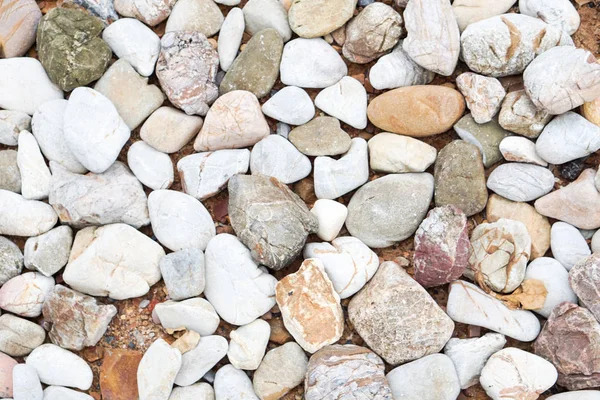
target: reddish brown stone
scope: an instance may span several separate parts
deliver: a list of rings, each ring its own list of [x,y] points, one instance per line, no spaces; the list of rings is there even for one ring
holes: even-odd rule
[[[138,365],[142,358],[143,354],[137,351],[118,349],[106,350],[100,372],[100,385],[103,400],[129,400],[138,398],[137,373]]]
[[[543,329],[534,344],[534,352],[552,363],[559,371],[558,384],[570,390],[576,390],[587,389],[600,386],[600,325],[591,312],[572,303],[564,302],[555,307]]]

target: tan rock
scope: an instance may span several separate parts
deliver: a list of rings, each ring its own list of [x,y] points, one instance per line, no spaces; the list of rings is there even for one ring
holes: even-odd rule
[[[506,95],[506,92],[499,80],[491,77],[487,77],[469,72],[459,75],[456,79],[456,83],[460,91],[464,95],[468,107],[475,121],[479,124],[483,124],[489,122],[499,111],[503,100]]]
[[[302,348],[294,341],[268,351],[253,377],[253,384],[254,392],[258,395],[261,400],[279,400],[289,391],[300,384],[304,379],[307,369],[308,360]]]
[[[194,145],[195,151],[210,151],[223,149],[240,148],[251,146],[270,134],[270,130],[259,103],[255,95],[250,92],[241,90],[236,90],[225,94],[217,99],[207,114],[202,127]]]
[[[153,112],[143,125],[140,131],[140,136],[142,140],[157,150],[166,153],[173,153],[178,151],[188,143],[199,131],[203,123],[202,117],[188,115],[174,108],[165,106],[160,108]]]
[[[288,12],[289,23],[292,30],[301,37],[308,38],[320,37],[332,32],[344,25],[352,16],[358,0],[294,0]]]
[[[551,226],[547,218],[537,212],[535,208],[528,204],[523,202],[513,202],[493,193],[489,198],[486,210],[486,217],[489,222],[495,222],[502,218],[509,219],[522,222],[526,226],[531,238],[531,260],[544,256],[550,246],[550,234]]]
[[[298,272],[288,275],[278,282],[276,286],[276,301],[281,311],[285,327],[300,345],[307,351],[312,353],[329,344],[335,343],[342,336],[344,325],[344,319],[339,296],[335,290],[332,283],[325,273],[322,261],[315,259],[307,259],[302,264]]]
[[[592,101],[584,103],[581,108],[581,114],[589,121],[593,123],[598,126],[600,126],[600,97]]]
[[[179,349],[182,354],[184,354],[189,351],[195,348],[198,344],[201,338],[199,333],[190,330],[186,332],[174,342],[170,346]]]
[[[26,52],[35,42],[37,25],[42,16],[40,9],[35,1],[31,0],[9,0],[0,2],[0,58],[10,58],[23,56]]]
[[[507,94],[503,101],[498,121],[502,128],[521,135],[531,138],[537,138],[541,133],[545,126],[549,123],[552,118],[547,112],[537,109],[527,94],[525,90],[518,90]]]
[[[416,137],[422,137],[434,135],[448,131],[462,116],[465,109],[465,102],[463,97],[457,90],[443,86],[424,85],[399,88],[389,91],[373,99],[369,105],[367,111],[369,119],[374,125],[386,131]]]

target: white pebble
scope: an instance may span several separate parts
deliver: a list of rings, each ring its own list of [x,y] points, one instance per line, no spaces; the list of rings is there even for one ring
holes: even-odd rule
[[[344,205],[336,201],[328,199],[318,199],[315,203],[311,211],[318,219],[319,227],[317,233],[319,238],[325,241],[331,241],[336,238],[344,224],[348,213],[347,207]]]
[[[173,182],[174,178],[173,165],[169,156],[156,150],[149,145],[142,141],[138,141],[129,148],[127,155],[128,164],[132,171],[141,183],[154,190],[164,189],[168,189]]]

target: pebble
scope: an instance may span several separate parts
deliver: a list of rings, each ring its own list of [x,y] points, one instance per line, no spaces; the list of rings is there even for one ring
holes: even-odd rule
[[[173,251],[191,248],[205,249],[209,240],[216,235],[214,223],[210,214],[201,202],[186,194],[171,190],[155,190],[148,197],[148,206],[153,233],[161,244]]]
[[[495,120],[482,124],[476,122],[472,114],[467,114],[456,123],[453,128],[460,138],[476,146],[482,154],[484,166],[487,168],[502,160],[502,155],[499,146],[502,140],[511,134],[503,129]]]
[[[17,361],[5,354],[0,352],[0,396],[8,397],[13,395],[13,373],[12,373],[14,366],[18,365]]]
[[[18,246],[7,238],[0,236],[0,285],[4,285],[9,280],[19,275],[23,268],[23,262],[24,258]]]
[[[148,78],[138,74],[129,62],[124,59],[119,59],[110,67],[98,81],[94,87],[94,89],[108,98],[114,105],[119,114],[130,130],[132,130],[139,126],[144,120],[163,104],[165,97],[158,86],[152,84],[148,85]]]
[[[348,22],[346,26],[346,39],[343,45],[342,53],[346,59],[353,63],[364,64],[368,63],[376,59],[385,54],[396,45],[404,32],[402,26],[403,19],[401,15],[394,10],[391,6],[381,3],[373,3],[366,6],[358,15]]]
[[[234,90],[219,97],[210,109],[205,119],[202,127],[194,143],[194,151],[211,151],[224,149],[250,147],[270,134],[270,128],[262,112],[257,98],[253,93],[243,90]]]
[[[104,27],[103,21],[79,9],[56,7],[42,17],[37,28],[37,42],[36,46],[39,59],[51,80],[59,86],[63,91],[71,91],[77,87],[86,85],[100,78],[107,68],[112,55],[109,45],[99,37]]]
[[[288,13],[290,27],[296,34],[302,38],[314,38],[323,36],[334,31],[343,26],[347,21],[351,19],[355,10],[357,2],[356,0],[333,0],[325,2],[317,0],[309,0],[305,1],[293,0]]]
[[[469,241],[467,218],[461,210],[452,205],[447,205],[432,209],[420,225],[415,234],[414,241],[415,252],[413,258],[415,280],[425,287],[433,287],[443,285],[459,278],[467,268],[471,245]]]
[[[307,371],[308,360],[302,348],[297,344],[292,341],[281,346],[268,351],[253,377],[253,387],[255,392],[261,400],[278,400],[292,389],[304,381],[304,378]]]
[[[269,135],[256,144],[252,149],[250,167],[252,174],[259,174],[273,177],[285,184],[290,184],[298,181],[304,178],[310,174],[312,167],[309,158],[304,155],[292,144],[286,139],[278,135]]]
[[[261,319],[257,319],[249,324],[242,326],[237,329],[231,331],[229,348],[227,354],[228,359],[235,368],[246,370],[256,370],[263,360],[271,332],[270,325],[265,321]]]
[[[535,57],[556,46],[572,45],[572,41],[569,36],[560,29],[549,25],[538,19],[525,15],[512,13],[492,17],[470,24],[461,35],[461,55],[465,62],[472,71],[479,74],[495,77],[501,77],[520,74],[525,70]]]
[[[433,196],[434,186],[434,179],[429,173],[408,173],[406,174],[391,174],[371,181],[362,186],[354,195],[348,205],[348,216],[346,220],[346,226],[350,234],[364,242],[367,246],[377,248],[387,247],[406,239],[414,233],[425,216]],[[404,193],[412,193],[409,198],[404,197]],[[404,202],[397,202],[398,198],[406,198]]]
[[[311,211],[317,218],[319,227],[317,231],[317,236],[324,241],[332,241],[338,236],[345,222],[348,212],[347,207],[344,205],[336,201],[327,199],[320,199],[315,202]]]
[[[323,264],[325,272],[339,295],[341,299],[349,298],[361,289],[373,276],[376,272],[379,266],[379,258],[373,251],[358,239],[350,236],[335,238],[330,244],[326,242],[320,243],[313,242],[306,245],[303,254],[305,259],[312,258],[319,259]]]
[[[596,171],[592,169],[585,169],[575,181],[566,186],[544,196],[537,200],[534,204],[537,212],[545,216],[563,221],[582,229],[595,229],[600,227],[600,196],[594,184]]]
[[[117,161],[104,172],[99,174],[91,173],[84,175],[72,173],[58,164],[50,162],[53,174],[49,198],[49,202],[57,212],[62,223],[68,224],[75,228],[80,228],[91,225],[103,225],[113,223],[126,223],[136,228],[149,224],[147,197],[141,184],[130,171],[126,165]]]
[[[139,396],[139,400],[167,400],[171,393],[174,381],[182,365],[182,356],[179,350],[172,347],[162,339],[158,339],[151,345],[145,353],[139,364],[137,372],[137,377]]]
[[[546,125],[553,117],[543,110],[538,110],[527,94],[525,90],[520,90],[514,92],[508,93],[503,101],[501,110],[499,114],[499,124],[505,129],[510,131],[533,139],[538,137]]]
[[[17,163],[21,177],[21,191],[23,198],[31,200],[41,200],[48,197],[51,177],[51,173],[46,164],[36,140],[32,134],[26,131],[22,131],[18,137],[18,144]]]
[[[176,2],[176,0],[165,0],[151,1],[149,2],[145,0],[115,0],[114,7],[119,14],[126,17],[132,17],[140,20],[149,26],[155,26],[159,24],[169,17],[172,8]]]
[[[331,117],[319,116],[308,123],[293,129],[289,134],[289,141],[293,144],[304,154],[310,156],[328,156],[339,155],[347,152],[350,148],[352,142],[350,137],[345,131],[341,129],[339,120]]]
[[[527,267],[525,279],[535,279],[541,281],[544,285],[547,291],[546,299],[542,308],[533,310],[545,318],[548,318],[553,309],[562,302],[577,303],[577,297],[570,285],[569,280],[569,274],[561,264],[553,258],[545,257],[540,257],[530,263]]]
[[[221,83],[219,88],[221,95],[236,90],[244,90],[252,92],[259,98],[264,97],[270,93],[276,81],[279,74],[279,66],[281,59],[283,48],[283,41],[279,33],[274,29],[269,28],[260,31],[253,35],[237,58],[233,61]],[[277,3],[277,0],[269,0]]]
[[[102,38],[110,47],[117,57],[126,61],[142,76],[148,77],[154,73],[154,68],[160,52],[160,38],[148,27],[136,19],[132,18],[122,18],[110,24],[103,32]]]
[[[219,63],[218,54],[206,37],[199,32],[176,31],[165,33],[161,40],[161,49],[156,68],[156,75],[162,89],[171,103],[189,115],[197,114],[203,116],[207,114],[210,104],[218,98],[218,88],[216,81]]]
[[[455,17],[461,32],[465,30],[468,25],[488,18],[506,13],[514,4],[517,0],[500,0],[492,3],[485,0],[455,0],[452,6]]]
[[[341,57],[326,41],[320,38],[309,39],[301,38],[297,38],[287,43],[284,47],[280,67],[280,79],[283,84],[291,86],[296,86],[304,88],[325,88],[336,83],[348,73],[348,69]],[[317,15],[321,16],[327,11],[322,9],[323,3],[319,3],[320,10],[318,14],[312,14],[311,19],[320,19],[315,16]],[[338,0],[327,2],[327,7],[332,3],[340,2]],[[341,9],[335,9],[336,14],[341,13]],[[311,3],[311,0],[302,3],[304,4]],[[346,2],[349,0],[340,0]]]
[[[43,393],[44,395],[43,399],[46,400],[93,400],[94,398],[84,393],[63,387],[57,386],[50,386],[45,389]]]
[[[17,193],[21,193],[21,176],[17,161],[17,151],[13,150],[2,150],[0,153],[0,189]]]
[[[7,118],[19,118],[14,124],[21,129],[20,124],[27,120],[24,116],[14,115],[18,112],[33,115],[40,105],[48,101],[59,99],[63,99],[63,91],[51,81],[46,73],[43,66],[38,60],[28,57],[21,58],[0,59],[0,108],[6,109],[0,113],[0,127],[6,122]],[[16,145],[16,136],[19,132],[14,130],[14,145]],[[12,112],[8,115],[7,116],[7,112]]]
[[[182,355],[191,350],[195,348],[198,344],[201,338],[200,334],[194,331],[190,330],[186,330],[185,333],[172,343],[171,346],[175,348],[179,349]]]
[[[456,370],[450,358],[443,354],[433,354],[395,368],[386,375],[394,399],[399,399],[446,400],[455,400],[460,393],[460,385]]]
[[[524,310],[512,310],[508,308],[499,300],[487,294],[476,286],[465,281],[459,280],[450,283],[449,293],[446,311],[453,321],[466,324],[478,326],[500,333],[520,341],[527,342],[534,341],[540,331],[540,322],[532,312]]]
[[[10,314],[5,314],[0,317],[0,351],[14,357],[21,357],[27,355],[36,348],[43,344],[46,334],[43,328],[37,324],[28,320],[14,316]]]
[[[234,175],[228,183],[229,201],[228,208],[231,225],[243,244],[249,248],[254,260],[276,271],[285,267],[293,261],[300,253],[306,241],[308,235],[317,231],[318,227],[317,217],[311,214],[303,201],[286,186],[275,179],[260,175]]]
[[[214,1],[210,0],[182,0],[176,2],[167,21],[165,29],[165,33],[183,31],[192,32],[197,32],[207,37],[211,37],[219,31],[224,19],[222,12]]]
[[[205,252],[206,274],[206,287],[204,291],[205,298],[213,305],[219,316],[229,323],[238,326],[249,324],[270,310],[275,304],[275,286],[277,279],[260,269],[252,259],[249,251],[235,236],[228,234],[220,234],[211,240]]]
[[[587,157],[583,157],[566,163],[558,166],[558,170],[560,174],[560,176],[568,181],[572,181],[576,179],[581,173],[585,167],[584,162]]]
[[[43,306],[44,320],[51,324],[52,328],[49,333],[50,340],[61,347],[70,350],[81,350],[85,347],[95,346],[100,340],[106,331],[112,319],[117,313],[117,308],[113,305],[98,304],[95,298],[84,295],[60,285],[56,285],[53,292],[48,295]]]
[[[204,382],[200,382],[189,386],[183,387],[175,387],[172,392],[168,400],[215,400],[214,391],[210,384]]]
[[[25,236],[36,236],[48,231],[56,224],[58,217],[53,208],[49,205],[40,201],[28,200],[23,197],[19,194],[0,189],[0,235]]]
[[[194,248],[190,248],[177,251],[164,256],[160,261],[159,266],[170,299],[175,300],[182,300],[198,296],[204,291],[205,285],[205,266],[204,255],[201,250]]]
[[[580,390],[582,391],[577,391],[561,393],[553,395],[547,398],[549,400],[596,400],[600,399],[600,391],[592,390]]]
[[[288,15],[287,11],[281,2],[277,0],[249,0],[244,6],[242,10],[244,15],[245,23],[245,28],[248,33],[253,36],[257,35],[261,31],[270,28],[275,29],[279,34],[285,43],[290,40],[292,33],[288,20]]]
[[[140,133],[140,138],[145,142],[157,150],[166,153],[174,153],[180,150],[196,136],[204,122],[200,117],[186,114],[174,108],[165,106],[161,107],[154,111],[142,126]]]
[[[221,400],[259,400],[259,399],[254,392],[252,383],[244,371],[237,369],[230,364],[227,364],[219,369],[215,375],[214,384],[215,398]]]
[[[389,364],[396,365],[420,358],[440,351],[451,336],[455,325],[435,302],[422,286],[412,279],[404,269],[394,262],[386,261],[380,265],[378,271],[365,288],[353,297],[348,306],[348,316],[356,331],[369,347]]]
[[[403,49],[403,40],[400,40],[390,53],[379,58],[375,65],[373,65],[369,71],[369,81],[373,88],[378,90],[391,89],[407,86],[425,85],[430,83],[436,74],[423,68],[415,62],[410,57]]]
[[[183,354],[182,359],[181,367],[174,381],[178,386],[188,386],[194,383],[200,379],[224,357],[226,356],[228,349],[228,342],[224,337],[216,335],[211,336],[203,336],[197,346],[193,349]]]
[[[580,115],[573,112],[567,112],[556,117],[546,126],[536,142],[536,150],[540,157],[549,163],[554,164],[562,164],[591,154],[600,149],[600,127],[588,121]]]
[[[0,110],[0,143],[9,146],[16,146],[18,143],[18,135],[22,130],[31,131],[31,127],[32,117],[21,111]],[[49,102],[53,100],[48,100]]]
[[[31,120],[31,131],[35,137],[40,148],[45,157],[50,161],[57,162],[72,172],[77,173],[86,173],[87,169],[79,162],[69,147],[64,132],[64,117],[68,103],[68,100],[59,99],[46,102],[39,107],[34,114]]]
[[[322,90],[315,98],[315,105],[326,113],[357,129],[364,129],[367,125],[367,94],[365,89],[361,83],[352,77],[345,76],[337,83]]]
[[[55,280],[51,277],[46,277],[38,273],[28,272],[10,279],[0,288],[0,308],[6,311],[25,317],[38,317],[42,312],[42,305],[54,288]]]
[[[26,364],[17,364],[13,369],[13,397],[19,400],[43,400],[43,392],[41,383],[36,371],[34,368]]]
[[[552,225],[551,234],[551,246],[553,257],[562,264],[562,265],[568,272],[579,262],[589,256],[591,253],[590,249],[585,239],[581,234],[578,229],[573,226],[563,222],[557,222]]]
[[[534,0],[519,0],[519,13],[538,18],[550,25],[554,26],[563,30],[568,34],[572,35],[576,32],[580,25],[580,17],[576,9],[569,1],[561,0],[552,0],[548,1]]]
[[[265,115],[282,122],[293,125],[302,125],[307,123],[315,116],[315,109],[311,99],[304,89],[294,86],[287,86],[278,91],[265,102],[262,106],[262,111]]]
[[[499,149],[506,161],[528,163],[544,167],[548,166],[547,162],[539,156],[536,150],[536,144],[527,138],[515,136],[509,136],[502,140],[499,145]]]
[[[109,0],[72,0],[72,2],[84,8],[91,14],[101,19],[104,24],[107,25],[115,21],[119,18],[114,8],[114,2]]]
[[[390,399],[392,394],[385,376],[385,367],[383,362],[377,355],[366,348],[350,344],[346,345],[334,345],[325,347],[314,354],[309,361],[305,381],[305,400],[320,400],[328,397],[340,399],[344,398],[361,397],[377,400]]]
[[[367,110],[369,120],[376,126],[385,131],[416,137],[422,137],[434,135],[448,131],[463,114],[465,107],[464,99],[460,92],[444,86],[424,85],[399,88],[392,90],[378,96],[371,101]]]
[[[462,210],[468,217],[480,212],[485,208],[488,197],[485,178],[485,172],[481,154],[476,146],[462,140],[455,140],[446,145],[439,153],[434,171],[435,181],[435,203],[437,207],[449,205],[453,205]]]
[[[495,333],[487,333],[481,337],[465,339],[453,338],[449,340],[444,349],[444,354],[450,358],[456,369],[461,389],[466,389],[479,383],[479,378],[482,370],[485,364],[491,355],[502,349],[506,343],[506,339],[503,335]]]
[[[596,231],[593,236],[591,242],[591,248],[593,253],[600,252],[600,235],[599,231]],[[1,283],[1,279],[0,281]]]
[[[557,370],[551,363],[538,356],[514,347],[510,347],[499,351],[490,357],[481,373],[480,382],[487,394],[494,400],[504,400],[509,392],[513,396],[518,396],[534,398],[554,385],[557,379]]]
[[[343,312],[340,304],[340,298],[325,271],[323,261],[312,258],[304,261],[298,271],[286,276],[278,282],[275,288],[276,300],[281,312],[285,327],[303,349],[308,352],[313,353],[325,346],[336,342],[340,339],[343,332],[344,322]]]
[[[581,115],[585,117],[589,121],[593,123],[598,126],[600,126],[600,100],[598,99],[589,102],[584,103],[581,107]],[[0,113],[1,116],[1,110]]]
[[[127,162],[132,171],[141,183],[153,190],[167,189],[172,185],[174,178],[173,165],[169,156],[154,149],[154,148],[142,141],[139,141],[130,146],[127,155]]]
[[[99,380],[102,396],[104,400],[118,400],[120,396],[130,399],[138,398],[137,372],[138,367],[143,355],[141,352],[127,349],[110,349],[106,348],[103,353],[102,363],[99,373]],[[63,400],[61,397],[54,400]],[[85,399],[72,399],[75,400],[87,400]]]
[[[166,330],[176,331],[186,329],[194,331],[203,336],[212,335],[216,330],[220,321],[219,317],[210,303],[202,298],[197,297],[178,302],[170,300],[156,305],[154,309],[161,324]]]
[[[125,143],[130,139],[130,130],[111,101],[102,94],[95,90],[87,87],[77,87],[71,94],[64,115],[64,137],[68,147],[77,160],[88,170],[95,173],[101,173],[107,170],[115,161]]]
[[[76,388],[82,390],[87,390],[92,386],[93,375],[92,371],[86,361],[75,354],[56,345],[52,344],[43,344],[32,351],[26,360],[26,364],[32,367],[36,370],[41,382],[47,385],[55,385]]]
[[[498,79],[479,75],[471,72],[467,72],[460,75],[456,78],[456,85],[465,98],[466,103],[475,122],[479,124],[484,124],[491,121],[494,116],[499,112],[502,102],[506,95],[506,91]]]
[[[227,186],[229,179],[236,174],[244,174],[248,171],[251,155],[250,151],[246,149],[239,149],[235,150],[219,150],[212,152],[205,152],[186,156],[180,159],[177,164],[177,169],[180,177],[183,190],[191,196],[199,200],[204,200],[218,193]]]
[[[225,18],[220,30],[217,47],[221,69],[226,72],[228,71],[236,57],[237,57],[245,28],[245,24],[243,11],[237,7],[230,10]]]
[[[581,304],[585,306],[597,319],[600,315],[600,302],[597,295],[598,286],[600,282],[598,278],[598,270],[600,266],[600,261],[595,253],[582,259],[568,272],[568,279],[569,289],[572,289],[570,302],[576,304],[578,297]]]
[[[35,42],[36,36],[36,29],[42,14],[36,2],[32,0],[13,0],[3,3],[2,13],[0,13],[0,41],[2,44],[2,57],[7,59],[15,57],[22,57],[32,47]]]
[[[554,175],[546,168],[530,164],[520,163],[508,163],[501,165],[492,171],[488,178],[487,187],[494,192],[512,201],[517,201],[528,202],[539,198],[551,192],[554,186]]]
[[[403,43],[403,48],[414,61],[426,69],[444,76],[448,76],[452,74],[456,66],[461,48],[460,38],[460,32],[449,0],[421,0],[414,2],[408,2],[403,14],[407,32],[407,36]]]
[[[96,227],[88,227],[77,232],[73,245],[69,262],[63,273],[63,280],[73,289],[94,296],[107,296],[116,300],[139,297],[147,293],[150,287],[159,281],[161,277],[158,265],[160,260],[165,254],[161,246],[153,240],[129,225],[119,223]]]

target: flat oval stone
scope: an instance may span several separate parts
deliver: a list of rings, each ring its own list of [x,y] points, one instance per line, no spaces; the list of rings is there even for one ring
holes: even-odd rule
[[[55,281],[52,277],[46,277],[38,273],[32,272],[28,272],[17,276],[7,281],[0,289],[0,308],[18,315],[26,317],[36,317],[41,315],[43,303],[53,290]]]
[[[573,284],[570,284],[571,280],[570,275],[558,261],[548,257],[540,257],[530,263],[527,267],[525,279],[535,279],[542,282],[547,291],[547,295],[542,308],[533,310],[545,318],[548,318],[553,309],[560,304],[564,302],[576,303],[578,296],[571,287],[577,287]]]
[[[83,390],[87,390],[91,387],[93,378],[92,371],[86,361],[75,354],[56,345],[52,344],[44,344],[35,349],[26,359],[26,364],[34,368],[37,372],[41,382],[48,385],[56,385],[77,388]]]
[[[505,129],[518,134],[531,138],[537,138],[540,134],[546,125],[553,117],[543,110],[538,110],[527,94],[525,90],[519,90],[507,94],[502,104],[501,110],[499,114],[499,124]]]
[[[476,123],[483,124],[491,121],[494,116],[498,113],[503,100],[506,95],[506,91],[498,79],[479,75],[471,72],[466,72],[456,77],[456,83],[458,88],[465,98],[466,103]]]
[[[0,317],[0,351],[14,357],[19,357],[27,355],[36,348],[43,344],[46,337],[45,330],[37,324],[28,320],[9,314],[5,314]]]
[[[0,235],[29,236],[36,236],[51,230],[58,220],[58,217],[53,208],[49,205],[43,202],[34,200],[27,200],[19,194],[0,189]]]
[[[36,29],[42,14],[36,2],[32,0],[12,0],[3,2],[2,9],[0,13],[0,57],[5,58],[21,57],[30,49],[35,42],[36,36]]]
[[[413,61],[403,48],[403,40],[400,40],[391,53],[383,56],[373,65],[369,71],[369,82],[376,90],[391,89],[407,86],[424,85],[429,84],[433,79],[436,74],[425,69]]]
[[[294,129],[289,134],[289,141],[293,144],[304,154],[310,156],[329,156],[342,154],[347,152],[351,145],[351,139],[349,135],[341,129],[339,120],[331,117],[319,116],[309,122]]]
[[[489,175],[487,183],[488,188],[498,194],[510,200],[528,202],[539,198],[552,191],[554,184],[554,175],[546,168],[530,164],[518,163],[507,163],[499,166]]]
[[[259,367],[255,372],[253,376],[253,385],[255,393],[263,400],[275,400],[280,398],[292,389],[300,384],[303,380],[307,370],[307,358],[304,352],[300,346],[294,342],[290,342],[270,350],[265,356]]]
[[[371,101],[367,111],[369,120],[380,129],[391,132],[416,137],[421,137],[434,135],[448,131],[463,114],[465,109],[464,97],[456,90],[442,86],[425,85],[423,86],[414,86],[395,89],[380,95]]]
[[[299,36],[305,38],[311,38],[320,37],[332,32],[341,27],[352,17],[358,0],[334,0],[325,2],[318,0],[293,0],[288,13],[290,27]]]
[[[538,18],[550,25],[562,29],[570,35],[574,34],[580,26],[580,17],[578,12],[571,2],[562,0],[519,0],[519,13]]]
[[[179,31],[198,32],[207,37],[211,37],[219,31],[224,19],[222,12],[214,1],[210,0],[183,0],[176,2],[167,21],[165,32],[175,32]]]
[[[153,190],[168,189],[173,182],[174,178],[173,165],[169,156],[156,150],[149,145],[142,141],[138,141],[129,148],[127,155],[127,161],[132,171],[140,181],[142,183]]]
[[[140,132],[140,138],[154,148],[159,151],[166,153],[173,153],[178,151],[182,148],[196,136],[204,122],[200,117],[186,114],[174,108],[165,106],[158,109],[151,114],[142,126]]]
[[[294,86],[285,86],[266,101],[262,106],[262,110],[265,115],[282,122],[293,125],[302,125],[310,121],[315,116],[315,109],[312,100],[306,92],[301,88]]]

